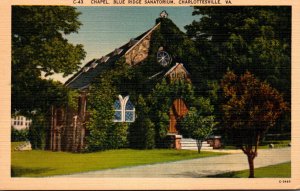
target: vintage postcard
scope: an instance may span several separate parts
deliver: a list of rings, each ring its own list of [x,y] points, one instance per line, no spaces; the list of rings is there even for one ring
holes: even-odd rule
[[[6,0],[1,3],[0,46],[1,50],[0,159],[0,189],[7,190],[117,190],[127,189],[134,190],[167,190],[279,189],[300,190],[300,132],[298,128],[299,102],[299,33],[300,5],[296,0],[252,1],[222,0],[55,0],[51,1],[35,0]]]

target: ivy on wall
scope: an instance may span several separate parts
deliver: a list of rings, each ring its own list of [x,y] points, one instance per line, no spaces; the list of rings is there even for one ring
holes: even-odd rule
[[[135,148],[144,148],[149,149],[157,147],[164,147],[164,140],[167,134],[169,126],[169,115],[170,107],[175,99],[179,98],[184,100],[188,107],[195,105],[196,101],[195,88],[191,83],[187,83],[179,80],[168,82],[163,78],[159,78],[149,79],[150,75],[165,71],[177,62],[184,61],[188,62],[192,60],[188,56],[192,57],[194,53],[192,43],[177,27],[170,19],[165,18],[157,21],[161,23],[160,27],[153,33],[151,38],[148,58],[136,66],[130,66],[125,63],[125,59],[122,58],[114,64],[112,68],[102,73],[95,81],[92,85],[89,91],[88,102],[88,110],[90,117],[87,127],[89,133],[86,138],[89,151],[120,148],[129,146]],[[114,112],[113,104],[118,95],[126,96],[130,95],[130,101],[135,105],[136,111],[136,120],[132,123],[117,123],[113,122]],[[161,46],[172,55],[174,62],[166,68],[157,63],[156,54]],[[189,50],[191,54],[185,53]]]

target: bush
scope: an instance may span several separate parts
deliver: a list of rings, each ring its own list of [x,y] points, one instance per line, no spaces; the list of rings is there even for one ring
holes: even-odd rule
[[[32,149],[40,149],[44,150],[46,146],[46,141],[48,125],[46,118],[43,114],[38,114],[33,117],[32,124],[29,129],[29,137],[28,137],[32,146]]]
[[[135,122],[131,125],[130,130],[129,136],[130,146],[131,148],[144,149],[151,149],[155,148],[155,126],[153,122],[148,118],[146,117],[147,118],[138,117]]]
[[[20,130],[14,129],[12,126],[11,131],[11,141],[14,142],[24,141],[28,141],[28,137],[29,131],[28,129],[24,129]]]
[[[99,129],[92,129],[89,131],[89,135],[86,137],[87,141],[87,150],[90,151],[94,151],[105,150],[106,148],[107,133],[106,133],[105,129],[97,130]]]
[[[125,123],[113,123],[110,127],[101,129],[93,129],[89,132],[89,136],[87,138],[88,143],[88,147],[87,150],[90,151],[95,151],[113,149],[117,149],[127,147],[128,145],[127,137],[128,133],[128,125]]]
[[[146,149],[150,149],[155,148],[155,126],[154,124],[149,117],[149,113],[150,109],[147,105],[146,101],[143,97],[142,95],[139,95],[137,100],[136,107],[137,117],[134,123],[131,124],[129,130],[129,135],[128,137],[130,145],[131,148]]]
[[[127,147],[128,145],[127,137],[128,133],[128,124],[126,123],[116,123],[110,128],[108,128],[107,137],[107,144],[106,148],[109,149],[115,149]]]
[[[144,144],[144,148],[149,149],[153,149],[155,146],[155,126],[153,122],[148,118],[144,120],[144,135],[145,139]]]

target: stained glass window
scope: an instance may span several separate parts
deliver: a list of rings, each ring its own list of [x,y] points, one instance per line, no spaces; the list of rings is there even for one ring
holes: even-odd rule
[[[134,110],[134,107],[131,101],[129,99],[126,104],[126,108],[124,109],[129,110]]]
[[[114,103],[114,109],[117,110],[121,110],[121,105],[120,100],[116,100]]]
[[[125,121],[128,122],[133,122],[134,120],[134,111],[126,111],[125,114]]]
[[[122,121],[122,109],[120,100],[116,100],[114,103],[114,108],[115,112],[114,117],[114,121],[118,122],[116,121]]]
[[[125,121],[128,122],[133,122],[134,120],[135,110],[134,106],[130,100],[128,100],[125,107]]]
[[[117,122],[134,122],[135,118],[135,110],[134,106],[130,100],[129,101],[129,96],[124,97],[124,98],[121,96],[119,96],[119,99],[114,102],[114,111],[115,109],[114,117],[114,121]]]
[[[122,121],[122,112],[120,111],[115,111],[114,118],[115,121]]]

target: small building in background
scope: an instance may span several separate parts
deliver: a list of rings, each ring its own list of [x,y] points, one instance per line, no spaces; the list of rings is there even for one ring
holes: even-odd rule
[[[32,124],[32,120],[27,118],[23,116],[18,115],[13,117],[12,116],[11,123],[12,128],[16,129],[17,130],[28,129],[31,124]]]

